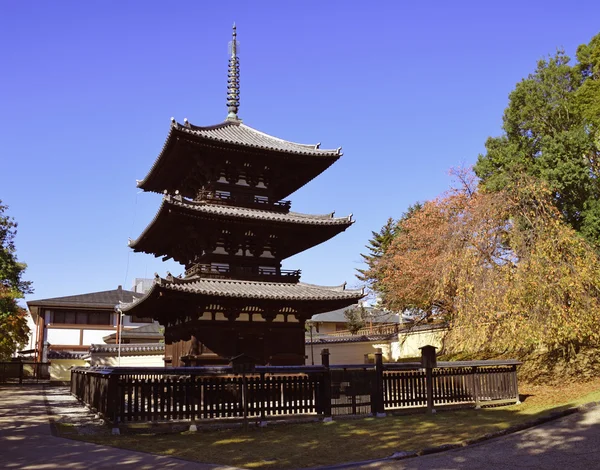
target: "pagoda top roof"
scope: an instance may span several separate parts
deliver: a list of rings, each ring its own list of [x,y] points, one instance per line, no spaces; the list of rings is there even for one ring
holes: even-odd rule
[[[252,281],[228,279],[215,279],[195,277],[189,278],[179,278],[168,275],[166,279],[156,275],[155,282],[149,291],[142,297],[126,304],[121,304],[121,310],[125,312],[130,310],[154,294],[157,290],[161,291],[165,290],[190,294],[220,297],[272,300],[315,301],[326,300],[358,300],[364,296],[364,289],[346,289],[346,284],[335,286],[321,286],[299,282],[300,283],[283,283]]]
[[[175,128],[187,133],[211,140],[224,143],[259,149],[311,156],[325,156],[338,157],[342,155],[341,148],[333,149],[320,149],[320,143],[314,144],[305,144],[297,143],[278,138],[265,133],[246,125],[242,121],[236,120],[228,120],[216,125],[203,127],[193,125],[186,120],[182,125],[172,119],[171,128]]]
[[[267,134],[248,126],[237,120],[228,120],[216,125],[204,127],[192,125],[186,119],[182,125],[172,118],[170,130],[162,149],[145,178],[137,183],[137,187],[147,190],[159,192],[165,189],[160,186],[165,176],[160,176],[168,167],[175,164],[169,156],[177,139],[183,136],[187,136],[194,141],[214,146],[220,145],[256,151],[263,151],[284,156],[314,158],[323,164],[318,165],[317,174],[322,171],[334,162],[342,155],[341,148],[333,149],[321,149],[319,144],[303,144],[287,141]]]

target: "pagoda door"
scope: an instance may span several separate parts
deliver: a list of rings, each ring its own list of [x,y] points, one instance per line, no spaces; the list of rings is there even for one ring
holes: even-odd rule
[[[264,335],[262,333],[242,331],[238,333],[236,348],[236,355],[243,354],[256,359],[258,364],[266,364]]]

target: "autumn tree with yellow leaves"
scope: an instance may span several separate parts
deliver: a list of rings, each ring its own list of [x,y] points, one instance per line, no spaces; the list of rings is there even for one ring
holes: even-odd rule
[[[456,172],[460,185],[434,200],[426,202],[421,209],[402,221],[400,229],[372,273],[385,285],[387,306],[395,309],[418,308],[428,317],[444,319],[451,326],[445,345],[447,351],[496,354],[509,353],[520,356],[537,351],[558,351],[566,357],[573,355],[582,347],[599,344],[600,338],[600,260],[594,249],[564,221],[553,202],[551,193],[541,181],[526,176],[500,191],[489,192],[479,189],[472,172]]]

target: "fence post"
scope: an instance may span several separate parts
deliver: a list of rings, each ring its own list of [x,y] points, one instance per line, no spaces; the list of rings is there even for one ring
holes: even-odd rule
[[[383,373],[383,357],[381,348],[377,348],[375,354],[375,378],[374,389],[372,393],[372,413],[377,417],[385,417],[386,415],[385,411]]]
[[[477,371],[478,371],[478,367],[473,365],[472,369],[473,383],[473,391],[475,402],[475,409],[479,409],[481,408],[480,401],[480,396],[479,377]]]
[[[23,362],[20,362],[19,365],[19,384],[22,384],[23,382],[24,366]]]
[[[434,405],[433,374],[433,368],[437,367],[436,350],[437,348],[431,345],[427,345],[420,348],[421,352],[421,365],[425,368],[426,376],[427,407],[427,413],[431,414],[435,413]]]
[[[514,384],[515,396],[516,401],[515,404],[520,405],[521,403],[518,389],[517,370],[517,365],[513,365],[511,369],[512,373],[512,379]]]
[[[328,422],[332,421],[332,411],[331,400],[332,402],[331,385],[330,357],[329,349],[326,348],[321,350],[321,358],[322,364],[325,368],[323,375],[322,397],[323,415],[323,422]]]
[[[195,403],[197,395],[196,390],[196,375],[190,374],[189,380],[186,389],[186,401],[188,409],[190,416],[190,424],[189,431],[193,432],[197,431],[196,418],[196,403]],[[198,411],[200,412],[200,408]]]
[[[119,405],[120,401],[119,396],[119,388],[118,386],[119,376],[113,372],[111,372],[108,378],[107,403],[107,409],[106,418],[112,420],[112,434],[116,435],[120,434],[119,423]]]

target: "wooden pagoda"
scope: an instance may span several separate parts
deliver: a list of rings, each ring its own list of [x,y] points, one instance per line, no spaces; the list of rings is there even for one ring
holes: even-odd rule
[[[133,250],[173,259],[185,266],[185,274],[177,277],[168,274],[164,278],[157,275],[153,286],[141,299],[120,307],[123,313],[155,318],[165,328],[166,362],[176,366],[226,362],[241,354],[255,359],[258,364],[285,365],[304,364],[305,321],[316,314],[350,306],[363,296],[362,290],[347,290],[344,285],[333,287],[317,286],[300,282],[300,271],[281,270],[282,260],[321,243],[343,231],[353,223],[351,216],[311,215],[291,212],[291,203],[284,199],[325,170],[341,156],[341,149],[330,150],[286,141],[258,131],[246,125],[238,118],[239,98],[239,60],[234,26],[228,77],[228,115],[225,122],[209,127],[194,126],[185,119],[182,125],[173,119],[164,147],[147,175],[137,186],[145,191],[164,193],[162,204],[155,217],[138,238],[128,243]]]

